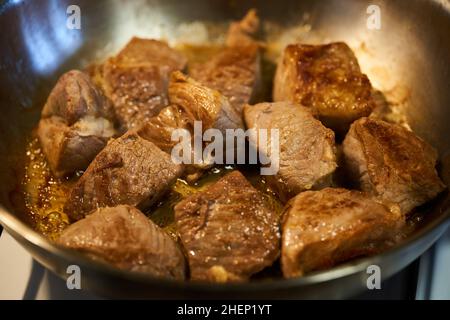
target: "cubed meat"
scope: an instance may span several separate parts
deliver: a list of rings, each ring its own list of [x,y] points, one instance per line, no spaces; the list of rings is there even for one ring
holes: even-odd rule
[[[279,255],[279,214],[269,206],[265,197],[250,184],[240,172],[234,171],[206,189],[183,200],[175,206],[175,218],[181,240],[187,252],[192,280],[221,282],[236,281],[245,281],[252,275],[271,265]]]
[[[353,123],[343,143],[343,150],[345,158],[345,165],[351,178],[362,190],[385,199],[399,204],[404,213],[408,213],[414,208],[432,199],[444,190],[445,186],[440,179],[435,168],[438,155],[435,149],[412,132],[397,124],[392,124],[373,118],[363,118]]]
[[[148,274],[157,277],[182,280],[185,278],[185,257],[175,241],[141,212],[132,206],[120,205],[115,207],[100,208],[84,219],[77,222],[65,229],[57,241],[61,245],[87,254],[90,258],[111,264],[121,269]]]
[[[210,128],[215,128],[221,130],[224,134],[226,129],[232,129],[243,128],[242,114],[237,112],[230,104],[227,98],[217,91],[201,84],[191,78],[186,76],[180,72],[173,72],[169,88],[169,97],[171,103],[182,107],[184,111],[197,121],[202,121],[202,127],[205,131]]]
[[[200,64],[195,64],[190,70],[190,75],[195,79],[201,83],[220,92],[229,99],[232,106],[239,114],[242,114],[243,105],[253,102],[253,98],[258,95],[260,83],[260,63],[259,50],[257,46],[244,46],[242,47],[234,47],[226,48],[207,62]]]
[[[187,62],[186,58],[180,53],[172,49],[164,42],[153,40],[133,38],[125,48],[116,56],[106,61],[93,76],[101,85],[105,93],[112,101],[119,121],[123,131],[139,127],[150,118],[158,114],[168,103],[168,96],[167,92],[170,74],[174,71],[184,69]]]
[[[51,169],[55,176],[60,177],[72,174],[76,171],[85,169],[99,152],[103,149],[109,139],[116,134],[114,112],[110,103],[96,86],[92,83],[87,75],[77,70],[73,70],[63,74],[49,96],[43,109],[37,132],[44,153]]]
[[[135,206],[141,209],[147,208],[160,198],[171,185],[183,172],[183,167],[173,163],[171,157],[149,141],[142,138],[136,133],[130,132],[111,142],[100,152],[73,188],[64,206],[64,211],[73,220],[78,220],[86,216],[99,207],[112,206],[123,204]]]
[[[259,27],[259,21],[255,11],[251,10],[242,21],[233,23],[230,27],[227,37],[227,46],[220,52],[204,63],[193,64],[190,68],[189,72],[194,79],[207,86],[218,91],[228,98],[233,108],[241,115],[243,107],[246,103],[252,103],[256,97],[260,94],[261,86],[260,50],[257,42],[252,39],[252,35],[258,31]]]
[[[375,107],[371,84],[366,75],[362,74],[357,60],[351,49],[344,43],[332,43],[325,45],[307,45],[295,44],[287,46],[279,63],[274,81],[273,96],[274,101],[291,101],[311,108],[325,125],[341,134],[346,132],[353,121],[361,117],[368,116]]]
[[[117,54],[116,59],[118,63],[127,65],[144,64],[158,65],[166,76],[170,76],[170,73],[177,70],[183,70],[187,63],[187,58],[177,51],[168,46],[166,42],[152,39],[145,39],[133,37],[125,47]]]
[[[278,173],[267,176],[267,181],[274,190],[284,202],[301,192],[306,190],[323,188],[332,185],[332,176],[337,166],[336,159],[335,137],[333,131],[323,126],[321,122],[315,118],[309,109],[300,105],[289,102],[279,102],[275,103],[262,103],[252,106],[247,104],[244,109],[244,118],[247,128],[257,129],[257,135],[250,135],[250,144],[267,158],[277,156],[276,151],[270,152],[272,129],[278,129],[279,135],[279,150],[278,159],[273,159],[274,162],[278,160],[279,168]],[[261,129],[269,130],[267,143],[260,142],[256,139]]]
[[[226,129],[244,128],[242,118],[231,106],[227,98],[217,91],[202,85],[191,78],[186,76],[180,72],[173,72],[169,88],[169,95],[172,105],[163,109],[158,116],[152,118],[139,130],[139,134],[146,139],[154,143],[167,153],[171,154],[173,148],[179,141],[172,141],[172,132],[176,129],[187,129],[191,134],[192,140],[194,137],[194,121],[202,121],[202,131],[212,128],[220,129],[224,135]],[[210,167],[209,163],[199,164],[190,163],[186,168],[186,173],[191,181],[200,177],[203,170]],[[191,152],[195,151],[192,144]],[[190,158],[193,159],[193,152]]]
[[[229,101],[217,91],[202,85],[191,78],[186,76],[180,72],[173,72],[169,88],[169,93],[171,105],[163,109],[157,116],[153,117],[139,130],[139,134],[146,139],[153,142],[164,151],[170,154],[174,145],[179,141],[172,141],[171,137],[174,129],[187,129],[193,137],[194,121],[202,121],[202,131],[212,128],[217,128],[223,132],[227,129],[243,128],[243,124],[241,116],[231,107]]]
[[[260,22],[259,18],[255,9],[251,9],[242,20],[238,21],[232,22],[228,30],[226,38],[226,45],[229,47],[235,47],[253,45],[257,43],[254,37],[258,32],[260,28]]]
[[[288,278],[302,276],[309,272],[329,268],[337,264],[356,257],[374,254],[389,248],[400,240],[405,220],[398,206],[394,204],[385,204],[378,202],[361,192],[342,189],[327,188],[320,191],[308,191],[300,194],[291,200],[285,209],[282,226],[282,238],[281,261],[283,275]]]
[[[191,118],[190,114],[187,114],[182,107],[175,105],[171,105],[164,108],[158,115],[151,118],[138,130],[138,134],[145,139],[153,143],[166,153],[171,154],[173,147],[180,142],[178,141],[172,141],[172,135],[173,131],[179,129],[185,129],[191,132],[194,127],[194,119]]]
[[[194,123],[195,119],[180,106],[176,105],[170,105],[162,110],[157,116],[151,118],[138,130],[138,134],[145,139],[152,142],[163,151],[170,155],[172,155],[173,148],[180,142],[177,140],[172,140],[172,135],[174,130],[183,129],[188,131],[191,135],[191,155],[190,155],[192,162],[184,164],[184,179],[191,183],[197,181],[203,174],[205,170],[209,169],[211,165],[207,163],[196,164],[193,162],[194,156],[193,140],[194,138]]]

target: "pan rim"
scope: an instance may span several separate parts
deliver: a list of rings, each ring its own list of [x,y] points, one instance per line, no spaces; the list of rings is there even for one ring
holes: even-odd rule
[[[413,247],[423,239],[440,229],[439,237],[450,225],[450,209],[445,210],[437,217],[429,222],[422,228],[394,247],[380,254],[353,260],[326,270],[312,273],[300,278],[253,281],[246,283],[232,283],[218,284],[184,281],[179,281],[160,278],[145,274],[141,274],[125,270],[121,270],[104,263],[92,260],[81,254],[72,250],[62,248],[40,234],[21,220],[13,213],[0,204],[0,223],[9,234],[19,242],[25,241],[67,261],[76,261],[101,273],[105,273],[112,276],[116,276],[143,283],[147,285],[157,284],[170,288],[177,289],[224,292],[239,291],[243,289],[249,292],[262,290],[283,289],[313,285],[352,275],[365,270],[367,266],[396,255]],[[445,12],[450,15],[450,1],[442,0],[428,0]],[[12,1],[6,1],[0,8],[0,16],[15,6]],[[424,252],[419,252],[416,257]],[[430,247],[434,241],[430,241]]]
[[[20,242],[18,238],[44,250],[67,261],[76,261],[82,270],[84,266],[100,273],[105,273],[112,277],[118,277],[148,285],[161,285],[166,288],[173,289],[201,291],[227,292],[240,291],[244,289],[249,292],[261,290],[286,289],[294,287],[299,287],[318,284],[353,275],[366,270],[368,266],[387,259],[407,250],[440,228],[440,232],[436,239],[450,226],[450,209],[446,210],[438,217],[394,247],[377,255],[359,258],[322,271],[316,271],[302,277],[287,279],[283,278],[268,280],[252,281],[244,283],[215,283],[184,281],[160,278],[147,274],[118,269],[104,262],[93,260],[74,250],[61,247],[45,237],[0,205],[0,223],[4,228],[16,241]],[[417,257],[424,252],[416,253]],[[431,241],[430,246],[436,241]],[[62,274],[57,275],[63,278]]]

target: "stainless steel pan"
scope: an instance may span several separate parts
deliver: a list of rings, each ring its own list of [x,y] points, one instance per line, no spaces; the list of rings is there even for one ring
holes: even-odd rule
[[[134,35],[168,38],[175,41],[177,37],[192,37],[205,31],[194,21],[208,21],[217,24],[240,18],[249,8],[256,7],[263,20],[267,22],[266,34],[275,30],[296,30],[300,34],[310,28],[303,36],[305,41],[347,41],[357,52],[364,70],[379,89],[383,89],[406,117],[414,131],[437,147],[441,155],[440,172],[446,184],[450,186],[450,63],[450,2],[443,0],[393,0],[389,1],[339,0],[200,1],[150,0],[122,1],[118,0],[86,1],[64,0],[9,0],[0,3],[0,155],[0,220],[5,229],[30,252],[38,262],[65,278],[67,265],[76,264],[82,268],[82,287],[108,297],[132,297],[207,298],[221,297],[272,298],[339,298],[351,296],[366,287],[367,267],[373,264],[380,265],[383,279],[389,277],[413,261],[437,240],[449,224],[448,195],[443,196],[421,209],[424,213],[413,234],[403,244],[384,254],[354,261],[323,272],[292,280],[274,280],[230,285],[182,283],[163,280],[116,270],[55,246],[30,228],[18,192],[26,138],[37,123],[42,105],[57,77],[70,68],[83,67],[86,63],[112,53]],[[71,30],[66,27],[67,9],[73,3],[81,8],[81,30]],[[381,16],[381,30],[367,28],[368,5],[379,5]],[[303,24],[307,27],[292,28]]]

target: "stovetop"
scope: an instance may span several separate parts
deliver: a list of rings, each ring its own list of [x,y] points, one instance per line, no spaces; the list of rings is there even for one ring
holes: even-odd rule
[[[6,232],[1,233],[1,226],[0,229],[0,299],[36,299],[40,300],[57,299],[102,299],[94,294],[85,290],[69,290],[65,282],[39,264]],[[439,241],[423,255],[402,271],[382,283],[381,290],[369,290],[353,298],[358,299],[450,299],[450,274],[448,270],[450,263],[450,228]]]

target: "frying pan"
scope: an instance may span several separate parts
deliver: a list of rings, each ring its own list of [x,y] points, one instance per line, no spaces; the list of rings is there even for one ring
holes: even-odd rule
[[[30,132],[37,124],[42,106],[57,78],[71,68],[84,68],[87,62],[103,58],[112,54],[134,35],[161,38],[174,42],[179,38],[201,41],[206,32],[214,33],[213,25],[218,25],[241,18],[249,8],[256,8],[265,24],[265,32],[277,41],[347,41],[355,50],[364,70],[377,88],[381,89],[406,118],[414,131],[438,149],[440,156],[439,171],[446,184],[450,186],[450,108],[450,2],[443,0],[393,0],[389,1],[337,0],[202,1],[148,0],[125,1],[115,0],[86,1],[64,0],[12,0],[0,2],[0,155],[0,223],[39,263],[64,278],[69,265],[75,264],[81,267],[82,287],[105,297],[123,298],[348,298],[366,288],[368,265],[379,265],[382,279],[388,278],[409,264],[431,246],[448,227],[450,214],[448,209],[449,197],[445,194],[420,209],[414,232],[400,245],[380,255],[355,260],[328,270],[289,280],[279,279],[263,280],[240,284],[208,284],[171,281],[114,269],[110,266],[89,260],[79,254],[59,248],[33,230],[24,209],[19,190],[26,141]],[[67,8],[75,3],[81,10],[81,29],[67,29]],[[367,21],[374,12],[379,14],[381,24],[371,28]]]

